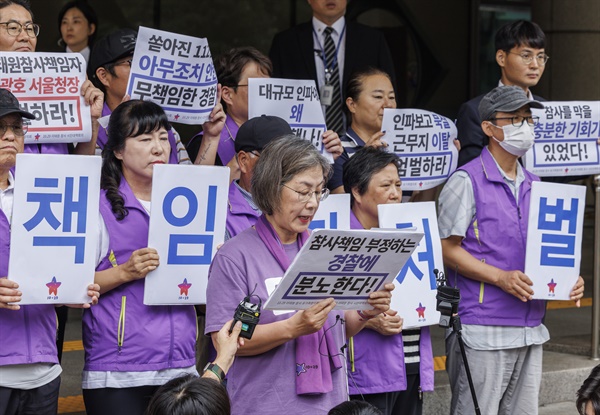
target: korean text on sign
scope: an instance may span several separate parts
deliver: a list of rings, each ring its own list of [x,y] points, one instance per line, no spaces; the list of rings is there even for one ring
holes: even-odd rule
[[[89,106],[85,105],[80,92],[81,86],[86,79],[85,71],[86,65],[82,55],[77,53],[38,53],[4,52],[0,55],[0,88],[8,89],[17,97],[22,109],[32,113],[36,118],[31,121],[25,139],[26,144],[43,143],[87,142],[91,140],[91,120]]]
[[[87,287],[94,279],[98,221],[101,158],[91,156],[35,155],[21,154],[17,156],[18,174],[15,183],[15,193],[11,239],[11,254],[9,266],[9,278],[18,282],[23,293],[21,304],[62,303],[88,303]]]
[[[387,131],[383,138],[388,144],[387,150],[397,154],[400,159],[400,175],[403,180],[403,190],[425,190],[443,183],[456,168],[458,151],[453,143],[457,136],[456,126],[447,118],[431,112],[415,109],[385,109],[382,125],[382,131]]]
[[[206,302],[206,287],[209,267],[218,245],[224,241],[229,175],[229,168],[225,167],[205,166],[162,165],[155,166],[152,195],[152,209],[150,217],[149,245],[157,250],[162,264],[145,278],[144,303],[149,305],[156,304],[201,304]]]
[[[248,105],[249,119],[263,115],[270,115],[279,117],[287,121],[295,134],[303,139],[310,140],[315,147],[333,163],[333,157],[323,149],[322,140],[322,134],[326,129],[325,122],[315,82],[311,80],[295,80],[272,78],[249,78]]]
[[[558,299],[565,300],[569,299],[569,295],[579,276],[581,256],[581,248],[585,202],[585,186],[581,186],[541,182],[534,182],[532,187],[527,238],[525,272],[533,282],[534,298],[543,299]]]
[[[207,40],[148,28],[140,26],[127,90],[133,99],[150,100],[160,105],[166,112],[169,120],[186,124],[203,124],[216,104],[217,79]]]
[[[597,144],[597,140],[600,139],[600,101],[585,101],[557,102],[544,102],[545,109],[532,109],[533,116],[539,116],[539,122],[535,127],[535,142],[533,148],[526,153],[525,164],[528,170],[539,176],[558,176],[596,174],[600,173],[600,148]]]

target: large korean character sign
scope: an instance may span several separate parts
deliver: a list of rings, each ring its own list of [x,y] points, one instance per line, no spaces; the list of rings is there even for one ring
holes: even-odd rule
[[[53,53],[3,52],[0,56],[0,88],[8,89],[18,98],[21,108],[33,114],[36,118],[32,120],[25,138],[25,144],[45,143],[87,142],[91,140],[92,131],[91,126],[90,107],[86,105],[81,94],[81,86],[86,80],[86,62],[80,53]]]
[[[434,270],[443,271],[443,260],[436,211],[434,202],[423,202],[420,203],[386,204],[378,206],[379,218],[379,224],[381,228],[413,229],[425,235],[394,281],[396,288],[392,294],[392,302],[390,306],[404,319],[404,328],[417,327],[438,324],[440,314],[436,309],[436,298],[437,288]]]
[[[294,310],[305,309],[326,298],[334,298],[336,302],[335,308],[345,310],[373,308],[367,303],[370,293],[381,290],[386,283],[392,282],[421,239],[424,234],[417,232],[406,232],[383,230],[334,230],[316,229],[302,248],[265,304],[265,309],[278,310]]]
[[[224,239],[229,179],[229,168],[211,166],[159,165],[154,167],[154,172],[148,246],[157,250],[160,258],[160,266],[148,274],[145,280],[144,303],[148,305],[163,304],[206,304],[206,289],[208,278],[208,269],[219,244],[223,243]]]
[[[345,230],[350,229],[350,194],[335,194],[333,195],[329,195],[328,198],[321,202],[317,211],[309,225],[309,229],[343,229]]]
[[[333,156],[325,150],[322,141],[322,134],[327,130],[317,88],[314,80],[296,80],[272,78],[249,78],[248,83],[248,117],[252,118],[264,115],[276,116],[286,120],[296,135],[311,142],[332,164]]]
[[[532,183],[527,239],[525,273],[533,282],[532,288],[534,292],[533,298],[551,300],[568,300],[571,291],[577,281],[580,273],[581,249],[586,190],[585,186],[581,186],[541,182]]]
[[[428,111],[416,109],[393,109],[385,108],[382,124],[382,131],[387,132],[382,139],[388,143],[386,150],[399,155],[399,172],[402,179],[402,186],[404,190],[424,190],[433,188],[440,184],[444,183],[457,167],[458,151],[453,142],[457,137],[457,129],[453,122],[447,118]]]
[[[208,116],[217,103],[217,78],[207,40],[144,27],[140,27],[136,44],[127,90],[132,99],[152,100],[164,109],[169,121],[187,124],[201,124],[208,120]]]
[[[14,201],[8,278],[18,283],[23,294],[20,304],[41,304],[45,303],[62,304],[87,303],[91,301],[87,294],[89,284],[93,283],[96,264],[101,158],[93,156],[18,154],[17,159],[17,172],[15,180]]]
[[[544,109],[532,109],[533,116],[539,117],[539,121],[535,127],[535,140],[533,148],[526,153],[524,160],[527,169],[535,174],[543,177],[552,176],[585,175],[600,173],[600,148],[596,142],[600,137],[600,101],[557,101],[553,102],[544,102]]]

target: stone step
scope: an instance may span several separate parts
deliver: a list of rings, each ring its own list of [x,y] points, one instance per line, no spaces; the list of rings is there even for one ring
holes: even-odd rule
[[[544,412],[540,410],[540,414],[577,414],[574,403],[576,392],[592,370],[598,363],[585,356],[576,355],[544,350],[543,373],[539,399],[540,408],[550,411],[568,407],[565,403],[571,403],[571,408],[567,408],[567,412]],[[424,414],[450,414],[451,393],[446,371],[436,371],[435,376],[435,392],[424,394]]]

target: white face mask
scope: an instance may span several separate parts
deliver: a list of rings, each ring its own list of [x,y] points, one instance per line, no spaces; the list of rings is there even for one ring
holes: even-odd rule
[[[514,156],[521,157],[534,145],[534,127],[524,122],[520,127],[516,127],[511,124],[500,127],[493,125],[498,128],[502,128],[504,135],[504,140],[500,141],[492,136],[493,139],[505,150]]]

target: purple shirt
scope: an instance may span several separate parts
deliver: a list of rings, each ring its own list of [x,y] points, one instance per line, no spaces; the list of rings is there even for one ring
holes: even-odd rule
[[[252,208],[242,193],[235,180],[229,185],[228,206],[226,226],[230,239],[256,223],[261,214],[261,210],[256,210]]]
[[[228,374],[228,382],[227,386],[232,405],[232,414],[257,413],[264,415],[278,415],[289,413],[301,415],[326,414],[330,409],[348,398],[346,391],[346,379],[343,368],[332,373],[333,392],[319,395],[296,395],[296,377],[295,340],[291,340],[262,354],[246,357],[237,357]],[[207,309],[206,334],[219,331],[226,322],[231,319],[238,304],[244,297],[253,291],[265,303],[268,297],[265,280],[283,276],[284,271],[262,241],[254,228],[249,228],[224,244],[215,256],[210,269],[207,293]],[[271,310],[263,310],[260,319],[260,324],[266,324],[291,318],[292,313],[275,315]],[[330,330],[334,331],[339,350],[343,343],[341,325],[338,324]],[[342,312],[331,312],[329,316],[330,324],[334,326],[336,316]]]

